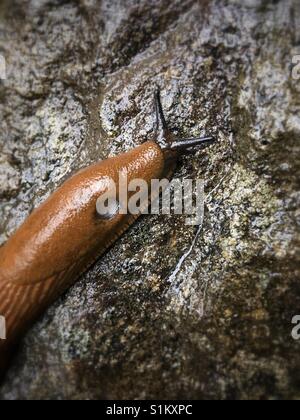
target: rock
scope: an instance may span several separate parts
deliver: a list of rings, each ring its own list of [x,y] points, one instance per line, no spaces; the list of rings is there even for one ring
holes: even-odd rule
[[[3,244],[36,205],[41,202],[71,173],[93,162],[130,149],[153,135],[154,126],[152,96],[155,83],[161,87],[164,106],[171,128],[181,136],[211,133],[218,137],[219,143],[207,150],[181,160],[176,177],[203,178],[207,195],[205,221],[199,229],[185,226],[185,217],[173,216],[145,216],[69,291],[47,311],[25,337],[0,392],[1,399],[25,399],[236,398],[300,398],[300,368],[299,343],[291,338],[292,318],[300,308],[299,267],[299,140],[300,82],[291,77],[292,56],[300,50],[300,13],[298,0],[217,1],[105,0],[58,1],[54,0],[6,0],[0,8],[0,52],[7,60],[7,79],[0,82],[1,151],[0,168],[0,240]]]

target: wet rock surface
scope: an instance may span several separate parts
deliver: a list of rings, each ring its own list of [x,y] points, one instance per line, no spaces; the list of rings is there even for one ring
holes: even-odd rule
[[[299,186],[300,82],[291,77],[292,56],[300,52],[300,13],[298,0],[265,1],[259,0],[236,1],[88,0],[75,1],[35,0],[9,0],[0,2],[0,53],[7,60],[7,79],[0,82],[0,244],[4,243],[31,211],[74,171],[93,162],[130,149],[153,135],[154,125],[152,95],[155,83],[161,87],[164,108],[171,128],[181,136],[216,134],[219,143],[208,150],[183,158],[176,173],[176,177],[205,179],[206,209],[203,225],[198,228],[186,226],[184,216],[149,216],[141,218],[91,270],[47,312],[25,337],[0,392],[1,399],[189,398],[300,398],[300,342],[291,339],[292,317],[300,312],[299,259]]]

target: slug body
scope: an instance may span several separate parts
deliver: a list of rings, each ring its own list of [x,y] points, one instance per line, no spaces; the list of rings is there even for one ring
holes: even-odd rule
[[[6,340],[0,340],[0,370],[5,370],[13,346],[30,325],[53,301],[67,289],[134,223],[139,215],[123,214],[117,213],[108,219],[99,216],[96,210],[97,199],[108,190],[108,179],[113,180],[118,188],[120,172],[126,173],[128,185],[133,179],[144,179],[150,187],[151,179],[159,179],[171,176],[176,164],[178,151],[168,148],[164,150],[155,141],[149,141],[127,153],[95,164],[81,171],[67,181],[58,189],[37,209],[29,217],[19,229],[0,250],[0,315],[6,319]],[[156,101],[158,120],[163,125],[162,130],[166,133],[165,123],[160,103],[159,94]]]

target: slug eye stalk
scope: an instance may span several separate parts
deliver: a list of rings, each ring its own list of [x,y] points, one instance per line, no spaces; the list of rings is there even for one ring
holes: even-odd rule
[[[155,92],[154,97],[156,116],[156,128],[158,141],[166,143],[162,148],[163,150],[167,150],[183,153],[193,148],[201,146],[204,147],[210,146],[211,144],[215,143],[216,139],[211,136],[205,137],[201,137],[182,139],[175,139],[168,128],[164,114],[163,108],[161,102],[161,97],[160,90],[158,87]]]
[[[179,139],[175,141],[170,145],[170,149],[173,150],[182,151],[199,146],[208,146],[214,143],[215,142],[215,138],[211,137],[204,137],[200,138],[197,138]]]

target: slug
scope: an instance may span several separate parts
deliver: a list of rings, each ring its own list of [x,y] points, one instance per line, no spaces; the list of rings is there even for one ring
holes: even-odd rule
[[[145,180],[150,187],[151,179],[170,178],[173,174],[178,156],[195,146],[210,144],[214,140],[210,137],[181,140],[175,140],[167,127],[161,103],[159,90],[154,93],[157,123],[157,141],[148,141],[128,153],[97,163],[82,170],[70,178],[59,188],[38,208],[32,213],[17,231],[0,250],[0,315],[6,318],[6,340],[0,340],[0,370],[2,374],[6,371],[13,349],[20,338],[29,327],[43,312],[52,303],[64,292],[132,225],[139,215],[121,214],[117,211],[107,217],[100,217],[96,210],[97,199],[107,191],[107,179],[111,178],[118,185],[120,171],[127,173],[127,182],[137,178]],[[145,206],[149,204],[150,197],[146,198]]]

